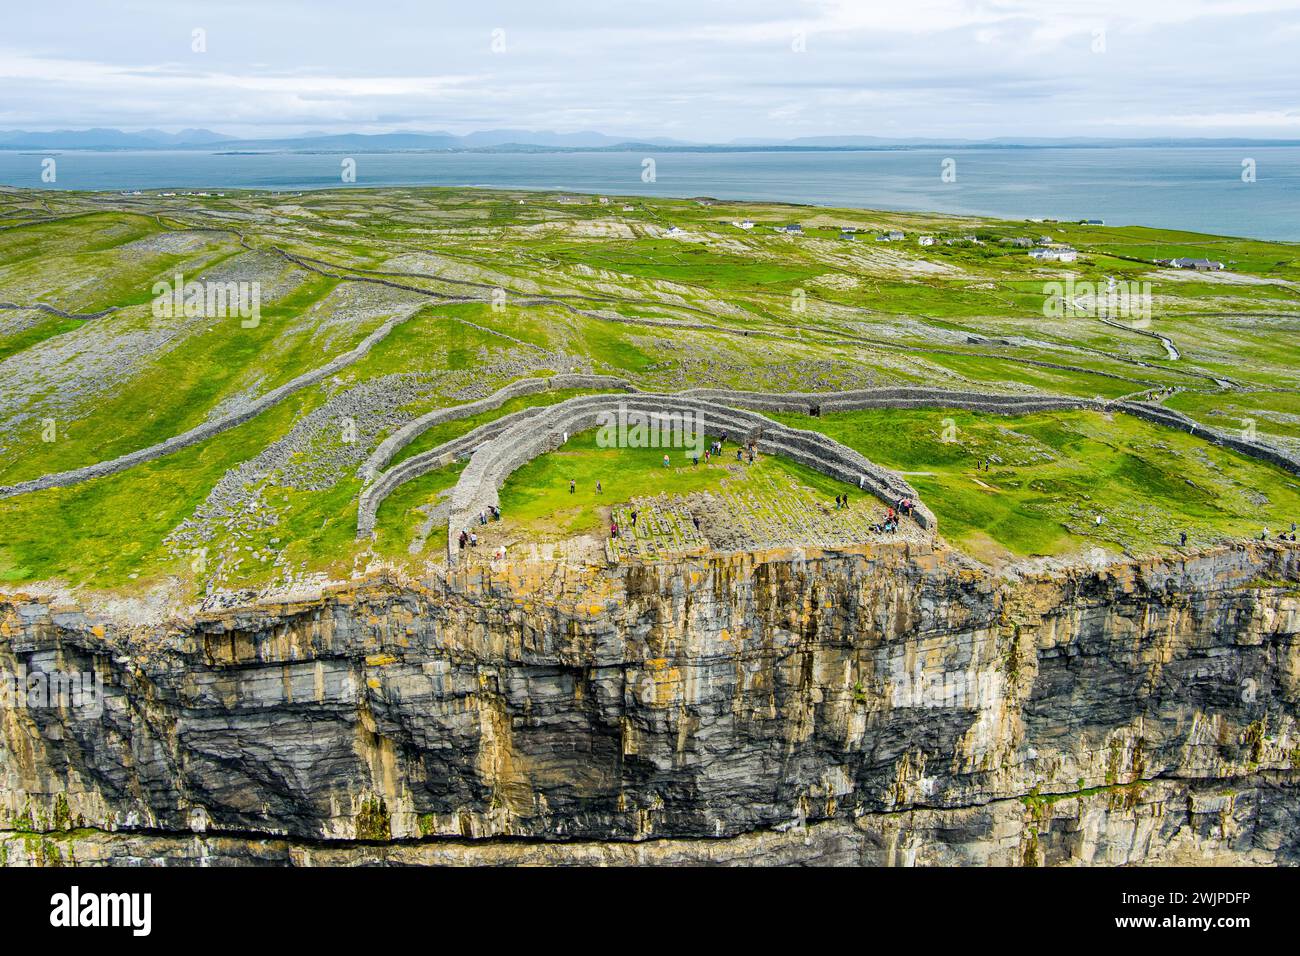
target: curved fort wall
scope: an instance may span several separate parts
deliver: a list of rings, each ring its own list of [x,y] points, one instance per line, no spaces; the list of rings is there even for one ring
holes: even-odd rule
[[[690,412],[701,416],[712,436],[727,431],[740,438],[757,438],[760,452],[779,454],[844,481],[854,484],[890,503],[918,494],[902,478],[820,433],[788,427],[758,414],[755,410],[817,415],[822,413],[880,408],[948,408],[1009,415],[1076,409],[1119,410],[1168,427],[1173,427],[1300,474],[1300,461],[1278,448],[1208,428],[1170,409],[1138,402],[1114,402],[1065,396],[987,393],[919,387],[897,387],[825,393],[782,393],[697,389],[671,394],[639,393],[630,383],[612,376],[559,376],[549,379],[521,380],[478,402],[433,412],[393,434],[371,460],[388,460],[419,434],[438,423],[463,418],[500,405],[513,396],[554,388],[613,387],[632,394],[589,395],[514,413],[406,461],[380,475],[362,494],[358,519],[358,537],[372,533],[379,505],[396,486],[461,457],[472,456],[452,495],[449,529],[470,526],[480,510],[499,504],[498,491],[509,474],[533,458],[560,447],[565,436],[598,427],[601,413],[624,408],[649,414]],[[934,515],[918,503],[918,522],[933,529]]]
[[[631,395],[601,395],[580,397],[546,408],[543,414],[513,423],[478,448],[451,493],[448,543],[449,557],[455,557],[456,530],[476,524],[479,512],[499,504],[499,491],[509,475],[532,459],[561,447],[569,436],[604,425],[603,415],[621,410],[647,414],[690,415],[700,422],[711,439],[726,431],[734,440],[755,440],[760,453],[783,455],[801,464],[857,486],[891,504],[903,497],[919,498],[914,488],[898,475],[876,465],[857,452],[821,434],[785,426],[755,412],[734,408],[701,398],[677,394],[636,393]],[[918,524],[933,530],[935,516],[918,500],[915,515]]]
[[[473,416],[485,411],[494,410],[513,398],[552,390],[575,389],[605,389],[629,391],[636,390],[628,381],[614,376],[581,374],[562,374],[551,377],[523,379],[510,383],[487,397],[467,404],[437,409],[418,417],[395,431],[378,445],[359,470],[360,477],[365,481],[373,480],[401,449],[429,429],[440,424]]]

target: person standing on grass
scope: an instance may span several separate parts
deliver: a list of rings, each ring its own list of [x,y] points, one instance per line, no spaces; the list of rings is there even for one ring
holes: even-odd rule
[[[663,466],[666,468],[670,467],[670,457],[666,452],[663,458]]]
[[[574,494],[576,491],[576,483],[575,479],[571,478],[569,482],[569,490],[570,494]]]
[[[597,479],[596,484],[596,493],[598,494],[602,493],[603,489],[601,481]]]

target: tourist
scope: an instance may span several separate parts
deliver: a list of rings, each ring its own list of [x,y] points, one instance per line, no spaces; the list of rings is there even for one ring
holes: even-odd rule
[[[616,522],[611,521],[610,529],[611,537],[615,539],[619,538],[619,528]]]
[[[692,519],[695,529],[699,533],[701,524],[700,519],[697,515],[693,515]]]
[[[697,456],[693,456],[693,466],[698,466],[699,462],[699,457]]]
[[[665,468],[670,467],[670,458],[668,454],[663,455],[663,465]]]
[[[1180,546],[1185,547],[1187,543],[1188,537],[1187,533],[1183,530],[1180,534]]]
[[[478,543],[477,533],[470,532],[469,541],[471,549],[477,547]]]
[[[632,527],[635,528],[637,524],[638,516],[639,513],[637,509],[633,509],[630,514],[630,518]]]
[[[576,492],[576,479],[571,478],[569,482],[569,491],[572,495]]]
[[[596,493],[600,495],[603,491],[602,484],[600,480],[596,480]]]

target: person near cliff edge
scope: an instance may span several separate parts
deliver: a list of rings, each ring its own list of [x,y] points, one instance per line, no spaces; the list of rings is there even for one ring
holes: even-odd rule
[[[1188,537],[1187,533],[1183,530],[1180,534],[1180,547],[1185,547],[1187,543]]]

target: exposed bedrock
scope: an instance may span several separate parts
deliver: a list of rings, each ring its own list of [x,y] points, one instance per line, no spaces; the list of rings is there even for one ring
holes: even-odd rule
[[[312,600],[229,611],[153,628],[130,627],[35,597],[0,602],[0,670],[97,671],[106,686],[102,717],[25,706],[0,710],[0,851],[8,862],[322,862],[1299,863],[1300,548],[1256,542],[1175,559],[997,575],[949,551],[889,544],[835,552],[782,550],[602,569],[533,563],[439,573],[418,583],[376,580],[340,587]]]

